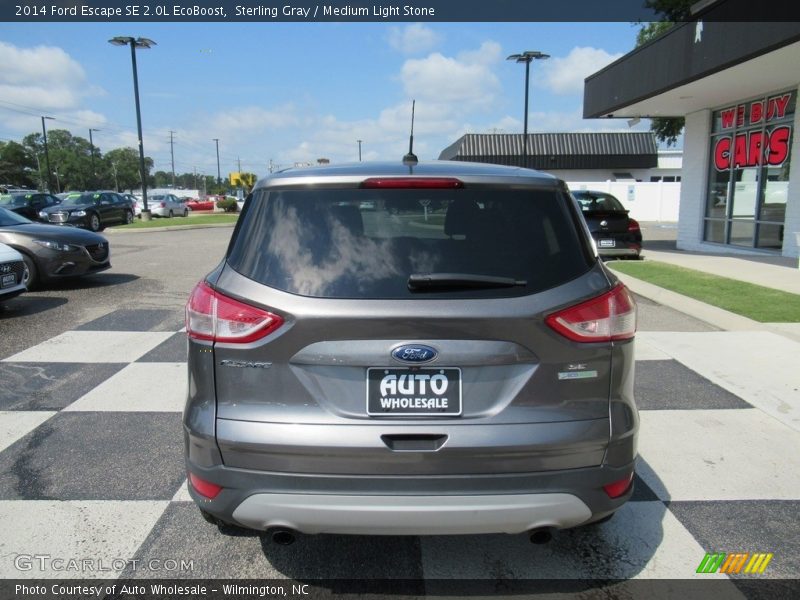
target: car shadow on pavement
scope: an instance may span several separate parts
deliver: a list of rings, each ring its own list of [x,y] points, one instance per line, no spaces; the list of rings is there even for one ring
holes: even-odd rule
[[[11,318],[34,315],[52,310],[67,303],[69,299],[62,297],[47,297],[24,294],[14,299],[0,304],[0,320]]]
[[[37,291],[76,290],[106,287],[128,283],[140,279],[140,275],[121,273],[99,273],[99,274],[65,279],[48,282],[37,287]]]

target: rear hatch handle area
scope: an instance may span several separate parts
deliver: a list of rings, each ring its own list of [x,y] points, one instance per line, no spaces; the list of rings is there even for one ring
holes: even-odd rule
[[[437,451],[444,445],[448,438],[447,434],[385,434],[380,436],[383,442],[390,450],[398,452],[433,452]]]

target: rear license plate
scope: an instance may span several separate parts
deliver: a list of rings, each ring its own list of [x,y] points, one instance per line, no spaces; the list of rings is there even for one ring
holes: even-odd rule
[[[457,368],[374,368],[367,368],[367,414],[372,416],[461,416],[461,370]]]
[[[611,247],[611,248],[615,247],[615,240],[611,239],[602,239],[600,240],[599,241],[599,247],[604,248]]]
[[[0,287],[4,288],[13,286],[17,283],[16,279],[16,275],[13,273],[9,273],[11,274],[6,274],[2,275],[2,280],[0,284]]]

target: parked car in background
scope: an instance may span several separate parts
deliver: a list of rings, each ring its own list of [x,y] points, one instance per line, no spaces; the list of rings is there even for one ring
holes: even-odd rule
[[[28,272],[25,266],[22,255],[15,249],[5,244],[0,243],[0,302],[11,299],[25,292],[27,288]]]
[[[148,195],[148,206],[153,216],[166,217],[181,216],[185,217],[188,216],[189,209],[186,204],[173,194],[156,194],[152,196]]]
[[[0,206],[23,216],[31,220],[36,221],[42,220],[38,213],[43,209],[60,204],[61,200],[55,196],[47,193],[37,192],[26,192],[24,193],[13,193],[0,195]]]
[[[187,206],[190,210],[197,211],[213,211],[216,206],[216,201],[222,197],[214,196],[207,196],[202,199],[196,199],[186,202]]]
[[[43,209],[39,214],[40,218],[47,223],[62,225],[69,225],[86,228],[92,231],[99,231],[110,225],[122,223],[126,224],[134,222],[134,209],[130,201],[115,192],[99,192],[72,193],[62,200],[61,204]]]
[[[532,541],[545,541],[551,529],[569,528],[610,518],[632,495],[638,419],[633,390],[636,307],[632,296],[598,257],[566,184],[554,177],[526,169],[443,161],[408,166],[400,162],[287,169],[257,183],[221,263],[194,288],[186,307],[189,385],[183,419],[189,492],[206,518],[260,530],[275,528],[274,542],[289,542],[292,529],[307,533],[414,535],[530,532]],[[442,216],[422,226],[428,205],[441,206]],[[389,211],[389,205],[408,207],[401,217]]]
[[[642,246],[642,236],[639,224],[635,219],[629,217],[629,213],[615,196],[605,192],[588,190],[572,190],[572,194],[579,203],[583,216],[595,241],[599,255],[605,258],[640,258]]]
[[[74,227],[61,227],[54,225],[35,223],[13,212],[0,208],[0,242],[9,245],[21,254],[28,272],[27,287],[32,290],[38,283],[60,278],[73,277],[98,272],[111,268],[109,243],[102,235]]]

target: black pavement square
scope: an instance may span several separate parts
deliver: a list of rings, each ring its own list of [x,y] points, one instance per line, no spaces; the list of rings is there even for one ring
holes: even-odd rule
[[[421,551],[419,538],[414,536],[390,536],[298,535],[296,543],[289,546],[275,545],[268,533],[228,526],[218,526],[206,523],[193,502],[172,502],[140,547],[135,558],[145,564],[151,559],[168,557],[179,562],[192,560],[194,569],[170,572],[167,577],[204,578],[372,579],[422,579]],[[165,576],[163,572],[138,569],[124,572],[122,578],[156,578]]]
[[[184,317],[181,311],[165,309],[120,309],[77,327],[76,330],[91,331],[134,331],[138,332],[159,331],[179,331],[184,325]]]
[[[186,362],[188,350],[186,333],[182,332],[178,332],[138,359],[136,362]]]
[[[800,561],[800,500],[739,500],[735,501],[674,501],[668,503],[668,508],[695,538],[707,553],[773,553],[773,557],[760,578],[797,578],[797,565]],[[745,578],[754,576],[741,573],[730,575],[735,578]],[[697,559],[698,565],[703,557]]]
[[[629,501],[634,502],[644,502],[659,501],[658,497],[637,474],[634,477],[634,491]]]
[[[753,408],[749,403],[708,380],[675,360],[636,361],[634,396],[639,410],[727,409]]]
[[[171,500],[184,479],[183,440],[180,415],[171,413],[68,412],[62,411],[20,439],[0,453],[0,500],[28,500]]]
[[[60,410],[77,400],[123,368],[125,364],[108,364],[104,363],[92,364],[88,369],[86,364],[64,363],[0,363],[0,410],[13,411]]]

